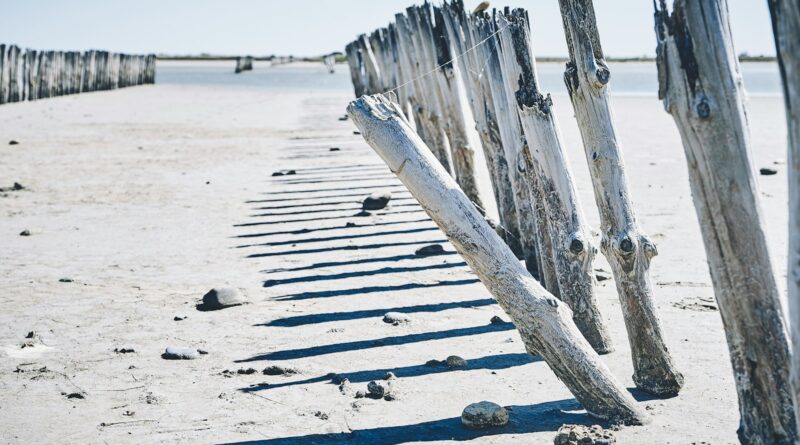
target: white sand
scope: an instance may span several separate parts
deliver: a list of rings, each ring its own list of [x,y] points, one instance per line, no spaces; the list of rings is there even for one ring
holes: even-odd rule
[[[361,196],[398,182],[384,169],[300,171],[304,169],[381,163],[347,123],[338,121],[350,96],[344,92],[317,93],[193,87],[155,86],[1,106],[0,116],[0,188],[18,181],[29,189],[0,197],[0,435],[1,443],[198,443],[263,441],[278,444],[323,443],[397,443],[469,440],[473,443],[549,443],[562,423],[592,423],[544,363],[527,357],[515,330],[488,324],[494,314],[507,319],[478,282],[455,255],[409,259],[417,247],[444,238],[411,199],[397,199],[385,215],[353,218]],[[690,194],[682,148],[674,124],[655,98],[627,98],[613,101],[640,223],[658,244],[660,254],[652,264],[652,279],[668,343],[687,384],[678,398],[642,401],[653,418],[648,426],[623,428],[616,433],[621,444],[735,443],[738,420],[736,396],[719,314],[673,307],[683,299],[713,296]],[[750,115],[757,168],[785,156],[785,132],[781,98],[753,98]],[[779,164],[777,176],[759,177],[765,221],[781,288],[785,288],[786,204],[786,167]],[[626,385],[632,388],[630,356],[613,281],[599,284],[599,299],[618,350],[604,360]],[[594,226],[598,221],[579,137],[567,98],[554,98],[587,216]],[[466,405],[485,399],[513,408],[509,427],[484,433],[465,431],[457,420]],[[343,394],[325,375],[332,372],[350,378],[354,390],[392,370],[399,376],[396,401],[358,399]],[[200,312],[194,308],[208,288],[222,284],[241,288],[252,304],[213,312]],[[168,345],[200,347],[210,353],[194,361],[165,361],[159,356]],[[465,371],[425,367],[425,361],[459,354],[471,363]],[[411,324],[394,326],[381,322],[384,311],[413,308]],[[260,375],[263,368],[273,364],[298,368],[302,374],[289,377]],[[29,330],[40,334],[42,345],[21,349]],[[259,373],[226,377],[220,372],[250,367]],[[270,178],[273,170],[298,168],[297,176]],[[333,206],[264,208],[341,201]],[[301,279],[264,288],[264,280]],[[268,274],[272,268],[309,268]],[[66,399],[73,392],[85,392],[85,399]],[[267,234],[310,228],[303,234]],[[134,348],[136,353],[116,354],[113,349]],[[367,227],[344,228],[348,220]],[[17,236],[24,229],[32,230],[31,237]],[[282,193],[301,190],[324,190],[311,193]],[[345,246],[376,246],[344,251]]]

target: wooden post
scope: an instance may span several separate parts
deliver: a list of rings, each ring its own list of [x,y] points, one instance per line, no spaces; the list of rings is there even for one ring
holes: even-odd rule
[[[703,237],[713,284],[728,343],[739,400],[740,416],[739,439],[744,444],[794,444],[797,436],[789,372],[790,352],[778,292],[769,257],[760,208],[757,184],[751,163],[746,104],[737,58],[732,41],[726,0],[676,0],[670,16],[664,0],[655,15],[659,95],[666,109],[673,117],[680,132],[687,159],[691,189]]]
[[[363,97],[349,104],[348,113],[366,140],[404,184],[444,233],[514,322],[528,350],[539,353],[587,411],[598,417],[633,424],[645,423],[645,416],[625,389],[615,378],[582,336],[572,321],[570,309],[551,295],[524,269],[511,251],[485,221],[405,120],[399,108],[381,95]]]
[[[800,428],[800,5],[797,1],[777,0],[769,0],[769,5],[771,16],[777,57],[782,80],[787,121],[788,141],[789,225],[788,270],[788,294],[792,347],[792,360],[790,373],[793,386],[796,422]]]
[[[4,44],[0,44],[0,104],[3,104],[7,102],[9,76],[7,73],[8,69],[7,57],[8,47]]]
[[[543,96],[539,90],[536,75],[535,60],[530,41],[527,13],[524,9],[515,9],[497,17],[503,51],[504,70],[508,87],[514,92],[517,108],[527,142],[524,153],[528,161],[526,171],[531,183],[539,183],[544,189],[542,195],[548,232],[552,243],[552,253],[561,298],[573,310],[573,319],[584,336],[598,353],[607,353],[614,350],[610,338],[597,305],[594,289],[594,274],[593,261],[596,250],[582,212],[566,153],[562,145],[559,127],[552,110],[553,104],[549,95]]]
[[[650,260],[657,254],[656,246],[637,224],[625,173],[623,158],[611,114],[608,90],[610,72],[604,58],[591,0],[559,0],[570,58],[565,75],[565,80],[583,141],[601,220],[601,249],[611,266],[617,287],[632,353],[634,369],[633,379],[639,389],[655,395],[668,396],[677,394],[682,386],[684,377],[676,369],[664,340],[649,277]]]

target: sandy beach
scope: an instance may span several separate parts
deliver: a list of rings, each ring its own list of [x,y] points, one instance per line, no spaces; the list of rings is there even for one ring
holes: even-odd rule
[[[396,444],[405,443],[548,444],[563,423],[603,424],[587,415],[541,359],[527,355],[513,325],[422,209],[342,116],[353,90],[329,81],[319,64],[261,69],[308,70],[308,87],[272,88],[167,83],[0,106],[0,187],[24,186],[0,195],[0,443],[129,443]],[[730,362],[690,192],[685,159],[677,128],[655,95],[612,95],[614,111],[639,222],[659,247],[650,272],[667,342],[686,384],[678,397],[657,400],[635,389],[626,334],[613,279],[598,282],[598,301],[617,348],[602,359],[652,416],[648,425],[615,430],[619,444],[737,444],[738,408]],[[777,175],[758,176],[765,227],[779,286],[785,295],[787,222],[786,131],[781,96],[751,96],[749,115],[755,167],[777,168]],[[568,97],[556,94],[553,99],[585,214],[592,228],[600,224],[581,142]],[[509,426],[486,431],[466,430],[459,421],[464,406],[485,399],[509,408]],[[208,290],[219,285],[240,288],[248,304],[217,311],[200,311],[196,307]],[[355,398],[371,380],[381,380],[388,371],[397,375],[394,400]],[[393,193],[389,208],[358,218],[363,197],[380,190]],[[167,346],[186,346],[208,351],[195,360],[173,361],[160,357]],[[459,370],[426,362],[460,355],[468,364]],[[444,244],[445,255],[415,256],[415,250],[431,243]],[[382,321],[385,312],[405,312],[411,321],[395,325]],[[270,365],[298,371],[278,376],[261,373]],[[598,275],[609,277],[610,268],[598,254]],[[295,175],[272,177],[274,171],[290,169]]]

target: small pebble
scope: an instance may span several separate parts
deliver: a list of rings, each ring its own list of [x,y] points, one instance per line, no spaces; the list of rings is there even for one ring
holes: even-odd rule
[[[66,398],[69,399],[85,399],[85,395],[83,393],[75,392],[73,393],[65,394]]]
[[[31,233],[27,228],[19,233],[19,236],[24,236],[26,237],[31,235]]]
[[[603,272],[596,272],[595,277],[598,282],[609,280],[612,278],[610,274]]]
[[[74,280],[70,278],[61,278],[60,277],[59,282],[66,283],[72,283]]]
[[[461,417],[462,425],[471,429],[482,429],[492,427],[503,426],[508,423],[508,411],[504,408],[492,402],[485,401],[468,405],[463,411]]]
[[[367,386],[367,391],[369,396],[373,398],[382,398],[391,393],[393,388],[391,380],[386,380],[388,381],[382,382],[370,381]]]
[[[316,417],[322,420],[328,420],[329,418],[328,414],[321,411],[318,411],[314,413],[315,417]]]
[[[237,374],[244,375],[248,375],[255,374],[257,371],[253,368],[249,368],[245,369],[243,368],[239,368],[241,369],[237,370]]]
[[[459,369],[467,367],[467,361],[459,356],[452,355],[447,357],[445,362],[450,369]]]
[[[383,322],[397,326],[398,325],[404,323],[408,323],[412,319],[405,314],[397,312],[387,312],[383,318]]]
[[[366,394],[364,391],[360,390],[359,390],[355,393],[354,397],[358,399],[363,398],[367,395]]]
[[[357,225],[353,222],[347,222],[345,225],[345,227],[356,227]]]
[[[178,347],[173,347],[171,346],[166,348],[165,352],[161,355],[163,359],[172,360],[191,360],[199,358],[200,354],[198,350],[194,348]]]
[[[186,319],[188,317],[185,315],[177,315],[172,319],[175,321],[181,321]]]
[[[387,192],[382,193],[374,193],[364,199],[362,203],[362,208],[367,211],[384,209],[388,204],[392,197],[391,193]]]
[[[114,351],[115,353],[124,354],[130,353],[134,353],[136,351],[132,348],[115,348]]]
[[[20,143],[16,140],[10,140],[8,144],[9,145],[17,145]]]
[[[340,151],[340,148],[338,147],[333,147],[329,148],[329,151],[333,152],[338,151]]]
[[[498,316],[494,316],[490,319],[490,323],[495,325],[498,324],[502,324],[506,322],[501,318]]]
[[[230,287],[218,287],[212,289],[203,296],[203,305],[198,309],[205,310],[217,310],[234,306],[242,305],[244,302],[244,298],[238,289]]]
[[[608,445],[616,443],[616,439],[612,431],[605,429],[598,425],[591,426],[567,424],[560,427],[554,440],[554,445]]]
[[[439,255],[444,253],[444,247],[440,244],[430,244],[432,245],[427,245],[416,250],[415,254],[419,256],[426,256]]]
[[[777,174],[777,170],[772,168],[764,167],[765,168],[760,168],[760,174],[764,176],[768,176]]]
[[[359,131],[353,131],[353,134],[355,135],[359,135],[362,133]]]
[[[263,370],[263,374],[268,375],[275,376],[279,375],[286,376],[298,374],[298,371],[292,368],[289,368],[276,365],[272,365],[267,367]]]
[[[344,115],[340,117],[337,119],[340,121],[346,121],[350,118],[349,117],[348,115]]]

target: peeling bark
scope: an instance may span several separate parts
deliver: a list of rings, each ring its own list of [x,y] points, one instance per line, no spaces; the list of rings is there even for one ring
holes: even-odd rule
[[[646,417],[632,398],[615,378],[582,336],[573,322],[569,308],[546,291],[525,270],[510,250],[484,220],[453,180],[439,164],[404,119],[398,107],[381,95],[363,97],[349,104],[348,113],[362,133],[365,139],[384,160],[441,229],[516,325],[528,350],[537,351],[588,412],[598,417],[637,425],[646,421]]]
[[[743,444],[793,444],[797,435],[789,373],[790,353],[778,292],[770,261],[762,221],[757,184],[751,163],[746,105],[738,61],[733,48],[726,0],[676,0],[670,16],[663,0],[655,15],[655,25],[658,42],[657,59],[660,75],[660,96],[679,129],[686,155],[693,198],[703,237],[713,284],[727,339],[739,399],[740,419],[739,438]]]

